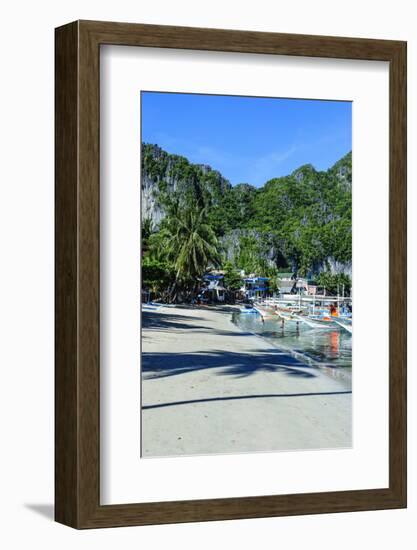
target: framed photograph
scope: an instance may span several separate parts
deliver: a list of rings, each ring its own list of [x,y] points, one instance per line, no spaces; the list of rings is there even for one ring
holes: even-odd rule
[[[56,30],[56,520],[75,529],[400,508],[406,507],[406,42],[86,21],[76,21]]]

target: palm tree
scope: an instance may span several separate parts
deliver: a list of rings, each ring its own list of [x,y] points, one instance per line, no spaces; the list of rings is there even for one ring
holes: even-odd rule
[[[189,290],[194,290],[199,280],[210,264],[218,265],[220,261],[219,244],[214,231],[208,223],[206,208],[199,209],[189,206],[184,210],[176,209],[169,217],[167,225],[167,241],[166,254],[168,259],[173,263],[176,275],[175,287],[184,287]]]

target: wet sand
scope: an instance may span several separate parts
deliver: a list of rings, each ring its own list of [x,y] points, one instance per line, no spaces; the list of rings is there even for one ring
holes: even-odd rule
[[[241,331],[231,320],[233,307],[165,307],[142,313],[142,453],[143,457],[306,449],[338,448],[351,447],[351,387],[345,380],[330,377],[318,367],[306,364],[251,333]]]

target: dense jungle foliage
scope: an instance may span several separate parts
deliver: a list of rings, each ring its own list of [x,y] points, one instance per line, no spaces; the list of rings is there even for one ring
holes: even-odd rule
[[[351,243],[351,188],[352,160],[350,152],[327,171],[316,171],[312,165],[301,166],[290,175],[269,180],[260,188],[244,183],[233,186],[216,171],[207,166],[191,164],[185,157],[169,154],[154,145],[142,144],[142,204],[149,205],[142,209],[142,242],[144,251],[142,265],[144,283],[156,292],[169,289],[171,296],[180,289],[192,292],[203,274],[209,267],[225,269],[230,288],[238,286],[238,270],[270,277],[272,282],[277,281],[278,272],[286,271],[298,276],[305,276],[326,282],[329,288],[341,282],[349,290],[351,278],[342,272],[337,275],[331,273],[331,264],[350,266],[352,252]],[[162,214],[156,219],[155,208]]]

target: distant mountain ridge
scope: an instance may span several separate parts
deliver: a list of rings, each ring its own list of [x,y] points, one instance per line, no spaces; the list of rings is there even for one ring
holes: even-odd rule
[[[142,147],[141,185],[142,197],[142,218],[156,228],[160,228],[166,214],[168,204],[175,202],[181,207],[191,202],[207,209],[209,220],[223,246],[227,258],[243,268],[251,264],[256,256],[260,256],[269,264],[278,267],[290,266],[292,270],[306,274],[316,273],[324,270],[351,275],[351,206],[352,156],[350,151],[326,171],[318,171],[310,164],[299,167],[288,176],[270,179],[259,189],[245,182],[234,186],[219,172],[206,165],[190,163],[185,157],[168,153],[158,146],[144,143]]]

